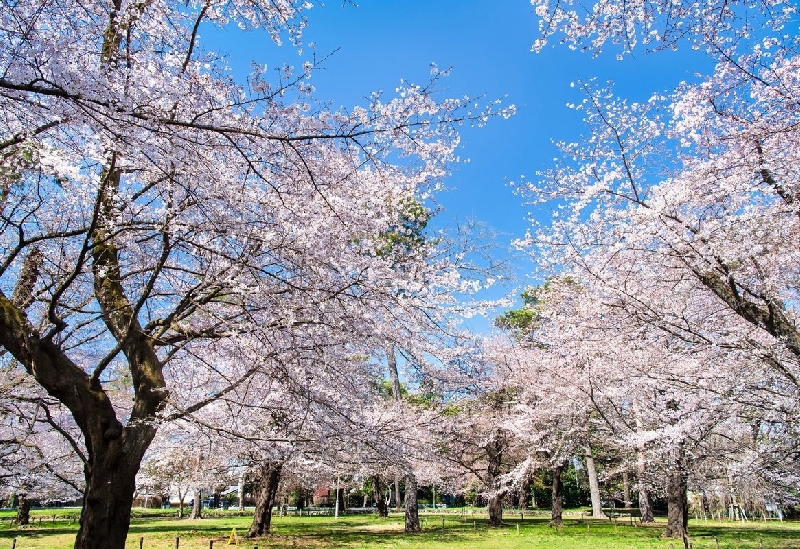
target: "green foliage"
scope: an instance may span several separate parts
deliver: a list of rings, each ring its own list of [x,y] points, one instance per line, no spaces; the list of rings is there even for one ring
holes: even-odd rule
[[[507,311],[495,319],[495,326],[512,332],[519,340],[535,331],[540,325],[544,308],[553,300],[554,289],[566,287],[572,292],[578,294],[581,290],[580,284],[573,278],[568,276],[548,278],[543,285],[527,288],[520,295],[523,301],[522,308]]]
[[[588,483],[584,481],[581,474],[576,470],[573,464],[569,463],[562,473],[563,495],[563,506],[567,508],[582,507],[590,505],[591,499]],[[552,471],[548,469],[542,469],[535,472],[531,485],[531,492],[536,503],[539,508],[550,508],[552,501]]]
[[[393,398],[393,384],[391,380],[385,379],[381,379],[377,384],[376,388],[378,393],[382,396],[388,399]],[[405,399],[409,394],[405,386],[401,382],[400,387],[400,391],[401,397]]]
[[[394,254],[403,255],[410,255],[427,241],[424,231],[432,215],[415,197],[408,197],[401,201],[396,223],[388,227],[381,235],[382,243],[375,252],[378,257],[387,257]]]

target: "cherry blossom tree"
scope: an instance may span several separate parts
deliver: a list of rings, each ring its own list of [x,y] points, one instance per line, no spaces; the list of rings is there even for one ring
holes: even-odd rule
[[[583,112],[591,133],[582,143],[560,144],[564,156],[556,167],[540,174],[538,182],[522,185],[533,203],[552,205],[552,219],[534,228],[528,240],[545,272],[566,272],[580,280],[607,310],[605,319],[618,318],[620,331],[639,336],[668,356],[655,361],[665,366],[657,378],[667,381],[672,395],[651,402],[675,423],[641,424],[673,441],[668,452],[674,473],[667,487],[671,501],[685,498],[687,452],[694,453],[724,427],[717,422],[702,420],[705,411],[723,402],[726,418],[758,416],[757,424],[794,429],[794,420],[782,412],[799,402],[797,290],[798,181],[797,172],[797,34],[784,28],[792,22],[797,7],[787,2],[602,2],[580,15],[568,5],[535,1],[543,35],[534,48],[542,48],[547,39],[560,34],[572,46],[593,50],[618,48],[621,57],[643,42],[655,49],[692,45],[715,60],[716,69],[697,84],[681,84],[673,94],[657,94],[643,104],[616,98],[611,88],[589,82],[577,83],[585,98],[573,108]],[[667,535],[685,536],[685,505],[668,527]],[[707,371],[727,372],[711,385]],[[733,434],[742,424],[723,426]]]
[[[392,100],[375,93],[367,106],[334,113],[314,104],[308,80],[313,64],[296,73],[287,68],[273,81],[259,68],[242,87],[230,78],[220,54],[202,49],[198,31],[204,24],[264,29],[276,40],[298,40],[304,24],[299,12],[310,3],[243,1],[175,6],[167,2],[40,2],[33,0],[16,3],[0,13],[2,133],[2,233],[0,343],[44,389],[69,410],[80,432],[85,479],[85,501],[76,548],[124,546],[137,471],[156,430],[158,419],[189,415],[246,383],[266,364],[260,361],[223,370],[219,349],[257,345],[266,359],[279,357],[297,339],[309,347],[328,345],[331,335],[374,331],[374,311],[401,301],[405,311],[462,284],[457,270],[443,262],[396,270],[391,255],[375,253],[403,203],[432,193],[454,159],[457,121],[484,121],[492,111],[470,112],[471,101],[433,99],[440,74],[435,69],[430,86],[404,84]],[[195,394],[196,385],[173,385],[183,367],[197,380],[201,365],[216,384],[192,403],[182,393]],[[110,381],[124,378],[128,391],[109,391]],[[16,301],[13,295],[31,295],[31,303]]]

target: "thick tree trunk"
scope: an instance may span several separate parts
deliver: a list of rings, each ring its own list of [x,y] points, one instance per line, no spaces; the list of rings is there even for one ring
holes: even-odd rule
[[[553,476],[551,504],[551,518],[550,525],[557,527],[563,525],[563,489],[562,474],[565,467],[564,463],[554,466],[552,472]]]
[[[124,549],[129,526],[135,488],[135,480],[143,454],[156,431],[149,427],[140,427],[139,434],[126,438],[133,428],[126,427],[122,436],[109,441],[104,452],[88,462],[85,466],[85,478],[86,482],[83,507],[80,519],[80,524],[75,543],[75,549]],[[149,432],[143,433],[144,428]]]
[[[377,474],[373,478],[373,486],[374,500],[376,504],[378,512],[379,517],[388,517],[388,508],[385,500],[383,496],[383,486],[380,478]]]
[[[202,491],[196,487],[193,492],[193,504],[191,513],[189,519],[202,519]]]
[[[30,503],[25,495],[21,494],[18,501],[17,508],[16,523],[20,526],[28,525],[30,520]]]
[[[590,492],[592,508],[592,518],[604,518],[605,516],[602,511],[602,506],[598,478],[594,460],[592,455],[592,451],[590,446],[585,447],[585,456],[588,480],[589,480]]]
[[[257,480],[257,496],[255,514],[250,528],[246,536],[250,538],[264,536],[269,534],[272,514],[272,509],[276,501],[278,492],[283,463],[279,462],[267,462],[261,466]]]
[[[405,482],[405,533],[417,533],[421,531],[421,527],[418,512],[417,489],[417,483],[416,478],[413,473],[409,473],[406,477]]]
[[[687,475],[681,466],[670,473],[667,480],[667,489],[668,519],[667,526],[664,532],[665,537],[682,539],[686,539],[688,535],[688,510],[687,487]]]
[[[489,526],[498,527],[503,525],[502,514],[503,511],[502,506],[502,502],[503,494],[499,492],[495,492],[490,495],[488,504]]]

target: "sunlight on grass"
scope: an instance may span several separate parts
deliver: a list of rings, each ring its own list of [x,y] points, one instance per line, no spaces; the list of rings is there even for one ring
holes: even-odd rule
[[[143,516],[137,512],[138,517],[133,520],[125,549],[199,549],[231,547],[228,543],[235,530],[236,546],[249,549],[282,549],[287,548],[344,549],[436,548],[469,549],[619,549],[683,549],[683,542],[660,538],[664,523],[647,526],[633,526],[623,521],[568,519],[560,529],[550,528],[545,516],[508,516],[503,528],[487,528],[485,515],[435,514],[422,515],[424,530],[421,534],[408,535],[403,532],[403,516],[395,513],[385,520],[375,516],[327,517],[274,517],[272,536],[256,540],[243,539],[252,518],[247,516],[228,516],[195,520]],[[800,523],[756,522],[743,523],[691,521],[692,549],[723,549],[790,549],[799,546]],[[16,538],[16,549],[67,549],[73,546],[77,525],[68,513],[38,512],[34,525],[21,529],[9,525],[9,516],[0,515],[0,549],[11,548]]]

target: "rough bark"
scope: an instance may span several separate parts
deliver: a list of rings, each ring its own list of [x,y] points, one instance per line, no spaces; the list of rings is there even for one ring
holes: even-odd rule
[[[498,527],[503,524],[502,515],[502,501],[505,491],[499,485],[499,478],[501,474],[502,458],[504,447],[504,440],[500,432],[485,446],[487,457],[487,486],[489,490],[488,500],[489,526]]]
[[[239,512],[244,510],[244,488],[245,478],[243,472],[238,479],[237,491],[238,507]]]
[[[498,527],[503,525],[502,514],[503,511],[502,506],[502,494],[495,492],[489,496],[488,509],[489,520],[488,525],[494,527]]]
[[[550,526],[561,526],[564,522],[563,518],[564,510],[564,484],[562,481],[561,476],[564,472],[565,463],[560,463],[553,468],[553,495],[551,501],[550,522]]]
[[[553,467],[552,473],[553,477],[552,487],[551,510],[551,518],[550,525],[558,527],[563,524],[563,487],[562,474],[566,464],[562,463]]]
[[[30,520],[30,503],[25,495],[21,494],[19,497],[17,508],[16,523],[20,526],[28,525]]]
[[[668,517],[667,526],[663,535],[670,538],[686,539],[688,535],[688,520],[687,475],[683,468],[679,466],[669,474],[667,481],[667,499],[668,509],[667,513]]]
[[[252,524],[246,536],[249,538],[264,536],[269,534],[271,524],[272,510],[277,498],[278,491],[283,463],[279,462],[269,461],[262,465],[257,478],[257,492],[256,507]]]
[[[590,446],[585,447],[585,456],[588,480],[589,480],[590,492],[592,508],[592,518],[604,518],[605,516],[602,511],[602,506],[598,478],[595,463],[592,454],[592,450]]]
[[[776,297],[767,295],[760,298],[760,304],[745,298],[745,294],[758,296],[759,292],[743,292],[733,275],[723,261],[719,261],[723,272],[714,271],[708,272],[693,271],[699,280],[732,310],[745,320],[755,326],[765,330],[777,339],[781,340],[788,350],[793,353],[796,357],[800,357],[800,332],[788,313],[784,303]],[[789,372],[784,369],[780,370],[791,379],[796,386],[800,386],[800,381]]]
[[[128,530],[135,486],[135,479],[143,452],[128,456],[120,455],[124,450],[122,444],[114,444],[106,453],[108,460],[96,466],[87,465],[86,484],[83,507],[80,520],[80,526],[75,544],[75,549],[99,549],[124,548]]]
[[[655,523],[650,498],[647,468],[644,452],[644,446],[642,443],[637,450],[637,464],[638,504],[641,516],[641,523]],[[637,430],[643,429],[637,413]]]
[[[655,522],[654,519],[652,507],[650,500],[649,489],[645,481],[645,477],[640,469],[640,472],[638,482],[638,506],[640,511],[642,523],[651,523]]]
[[[189,519],[202,519],[202,491],[196,487],[193,492],[193,504],[191,513]]]
[[[386,350],[388,370],[392,384],[392,395],[394,400],[397,401],[401,400],[402,396],[401,388],[395,353],[395,349],[393,345],[389,345]]]
[[[523,479],[521,484],[519,488],[518,497],[518,507],[523,510],[527,509],[530,501],[531,483],[531,478],[528,473]]]
[[[398,511],[400,509],[402,504],[400,488],[400,478],[396,474],[394,481],[395,503],[395,507]]]
[[[421,527],[418,512],[417,489],[417,483],[416,478],[413,473],[408,473],[405,479],[405,533],[416,533],[421,532]]]
[[[373,488],[374,500],[376,504],[378,512],[379,517],[388,517],[388,508],[385,500],[383,496],[383,485],[379,476],[375,475],[373,478]]]
[[[624,471],[622,475],[623,485],[623,498],[624,504],[626,508],[631,508],[632,504],[630,485],[629,475],[627,471]]]

